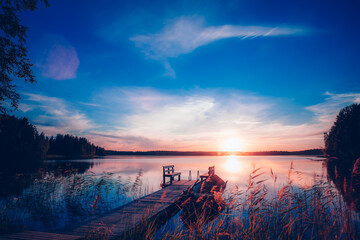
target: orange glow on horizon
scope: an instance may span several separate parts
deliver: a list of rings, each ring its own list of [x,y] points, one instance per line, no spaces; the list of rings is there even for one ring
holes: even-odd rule
[[[245,144],[243,140],[238,138],[230,138],[232,139],[227,139],[222,142],[221,147],[221,151],[232,152],[236,152],[243,151],[244,149]]]

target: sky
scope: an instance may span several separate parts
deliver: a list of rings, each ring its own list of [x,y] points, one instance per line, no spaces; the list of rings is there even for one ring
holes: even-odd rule
[[[29,53],[37,83],[29,84],[20,80],[16,82],[21,96],[20,109],[14,114],[28,117],[38,130],[50,136],[67,133],[85,137],[96,144],[112,150],[144,151],[148,150],[221,151],[299,150],[323,147],[323,133],[329,130],[341,108],[354,103],[360,103],[360,31],[360,4],[355,1],[267,1],[263,0],[219,1],[211,0],[193,1],[90,1],[50,0],[50,7],[40,6],[38,10],[21,15],[23,25],[29,26],[28,41]]]

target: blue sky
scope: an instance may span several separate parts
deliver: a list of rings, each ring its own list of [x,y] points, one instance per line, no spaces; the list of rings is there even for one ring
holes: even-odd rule
[[[237,143],[239,150],[249,151],[260,150],[298,150],[323,146],[323,132],[328,130],[340,108],[355,102],[360,103],[360,53],[360,28],[359,4],[354,1],[194,1],[105,1],[64,1],[50,1],[50,8],[42,7],[23,16],[23,23],[29,27],[28,37],[29,53],[38,83],[34,85],[17,82],[18,88],[22,95],[20,110],[17,115],[26,116],[42,131],[49,135],[68,133],[87,137],[92,141],[109,149],[130,150],[225,150],[224,143],[229,142]]]

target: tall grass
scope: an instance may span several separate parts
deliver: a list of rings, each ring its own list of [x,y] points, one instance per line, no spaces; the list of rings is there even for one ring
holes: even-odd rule
[[[264,182],[272,180],[276,187],[277,176],[270,170],[271,179],[264,178],[264,169],[256,168],[249,174],[249,180],[245,189],[234,187],[227,195],[225,201],[228,205],[218,218],[210,222],[206,221],[206,211],[200,208],[194,213],[197,217],[192,226],[185,228],[178,222],[169,223],[148,239],[271,239],[360,239],[360,228],[359,215],[351,210],[343,201],[342,197],[330,183],[322,176],[313,175],[313,185],[300,187],[292,182],[293,169],[291,165],[288,175],[286,184],[278,188],[273,188],[271,184]],[[180,221],[178,218],[171,221]]]
[[[13,195],[0,199],[0,232],[9,232],[24,229],[25,225],[29,229],[40,229],[44,231],[50,231],[64,227],[68,224],[83,220],[95,215],[101,214],[113,209],[142,196],[148,194],[148,187],[143,187],[142,178],[142,172],[141,170],[135,179],[128,178],[124,180],[119,176],[115,176],[111,173],[104,173],[101,177],[91,173],[85,175],[74,172],[61,175],[54,173],[46,173],[40,177],[36,176],[30,186],[19,195]]]
[[[279,239],[360,239],[360,221],[358,213],[351,210],[344,202],[343,198],[332,184],[322,175],[313,175],[313,184],[302,186],[294,183],[292,179],[302,177],[291,165],[285,182],[279,187],[277,175],[270,169],[268,178],[267,169],[253,167],[245,187],[239,187],[235,185],[232,189],[228,189],[222,196],[218,193],[207,199],[192,199],[182,205],[183,210],[161,227],[165,219],[148,220],[145,214],[140,226],[125,234],[122,239],[259,239],[263,240]],[[141,171],[135,180],[116,178],[111,174],[107,174],[99,178],[94,175],[80,176],[75,174],[65,178],[61,178],[48,174],[45,178],[37,180],[21,199],[9,199],[0,209],[0,219],[3,226],[3,221],[12,223],[21,222],[21,216],[14,214],[14,209],[29,209],[23,214],[48,220],[65,214],[69,220],[85,217],[104,212],[133,199],[148,193],[148,188],[141,182]],[[104,225],[89,230],[85,239],[108,239],[112,237],[112,229]],[[185,213],[186,204],[192,204],[197,206],[188,211],[192,220],[184,224],[181,215]],[[195,204],[200,202],[204,204],[200,207]],[[217,207],[219,211],[213,216],[208,216],[215,213]],[[216,203],[215,207],[208,203]]]

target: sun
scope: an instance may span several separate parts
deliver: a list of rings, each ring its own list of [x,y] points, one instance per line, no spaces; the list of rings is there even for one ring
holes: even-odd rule
[[[236,138],[230,138],[232,139],[227,139],[223,141],[221,145],[222,151],[231,152],[235,152],[242,151],[244,148],[245,143],[244,142],[242,139]]]

